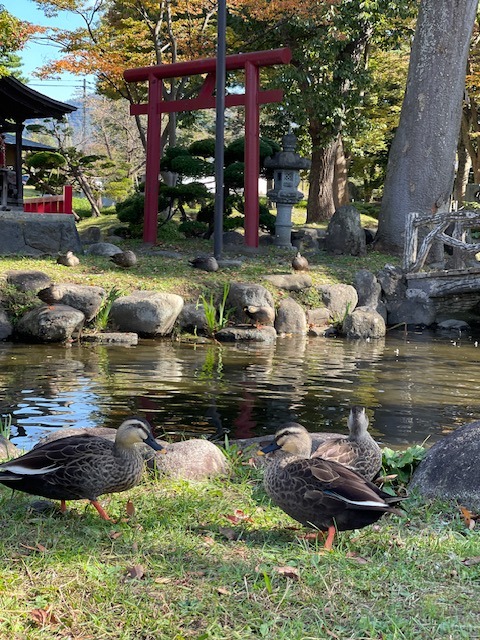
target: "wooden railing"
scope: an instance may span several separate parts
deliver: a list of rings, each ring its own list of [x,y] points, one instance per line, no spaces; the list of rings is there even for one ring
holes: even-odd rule
[[[25,199],[23,203],[24,212],[41,213],[53,213],[72,214],[73,212],[72,204],[73,200],[73,193],[72,186],[68,185],[63,188],[63,194],[58,196],[47,195]]]
[[[430,216],[414,213],[408,214],[406,228],[403,261],[403,270],[411,273],[420,271],[424,264],[435,241],[453,247],[453,268],[462,268],[466,266],[464,258],[480,252],[480,243],[473,243],[468,241],[470,229],[474,227],[480,227],[480,210],[461,210],[441,213]],[[426,232],[419,246],[419,231],[422,227]],[[444,232],[453,224],[451,236]]]

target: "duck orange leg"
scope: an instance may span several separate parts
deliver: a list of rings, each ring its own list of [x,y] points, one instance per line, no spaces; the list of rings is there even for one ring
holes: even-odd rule
[[[61,500],[61,502],[60,509],[62,513],[65,513],[67,509],[66,502],[65,500]]]
[[[336,531],[335,525],[331,525],[328,529],[328,533],[327,538],[325,542],[324,549],[330,551],[332,548],[334,538]]]
[[[98,512],[102,519],[109,521],[111,521],[112,520],[97,500],[90,500],[91,503],[95,508]]]

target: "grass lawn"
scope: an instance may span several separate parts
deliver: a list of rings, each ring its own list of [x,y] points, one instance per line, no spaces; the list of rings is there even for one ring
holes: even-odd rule
[[[427,505],[412,497],[405,502],[405,517],[384,517],[375,525],[356,531],[339,533],[332,552],[323,552],[321,542],[303,537],[305,531],[270,502],[261,484],[261,472],[236,456],[232,477],[198,484],[145,476],[145,482],[126,494],[117,494],[104,500],[116,523],[103,522],[93,508],[82,502],[70,502],[67,514],[40,515],[28,509],[32,497],[0,488],[0,550],[4,560],[0,583],[0,637],[13,640],[35,639],[210,640],[276,638],[280,640],[367,639],[471,639],[480,637],[480,606],[478,596],[480,565],[478,531],[467,529],[456,508],[441,504]],[[135,504],[135,513],[127,518],[126,505],[128,498]]]
[[[136,267],[127,271],[118,268],[105,257],[81,255],[81,264],[73,269],[57,265],[53,257],[25,258],[5,256],[0,257],[0,265],[3,271],[23,269],[28,270],[40,270],[46,273],[57,283],[66,282],[78,284],[101,286],[108,290],[115,287],[127,292],[137,289],[153,289],[182,295],[186,301],[196,301],[201,294],[222,293],[224,284],[234,281],[263,283],[277,299],[281,294],[271,285],[263,280],[264,274],[291,273],[291,262],[294,252],[273,247],[264,248],[257,253],[243,255],[234,251],[224,251],[225,258],[242,258],[241,267],[225,268],[213,274],[189,267],[188,260],[202,253],[212,254],[212,242],[199,239],[186,239],[177,230],[177,223],[172,221],[160,229],[157,250],[174,251],[181,254],[181,258],[171,258],[156,254],[154,250],[144,250],[141,240],[126,240],[118,244],[123,248],[131,248],[138,253],[139,261]],[[365,267],[375,273],[387,263],[398,264],[398,258],[370,250],[366,257],[330,256],[320,251],[311,254],[306,251],[311,267],[310,273],[314,285],[333,283],[351,283],[357,270]],[[120,224],[115,215],[103,215],[99,218],[85,218],[77,225],[80,232],[92,225],[100,226],[105,235]],[[298,300],[307,306],[316,306],[318,302],[314,291],[306,291]],[[294,216],[294,224],[301,225],[306,213],[299,209]],[[375,219],[362,215],[362,224],[369,227],[376,223]]]

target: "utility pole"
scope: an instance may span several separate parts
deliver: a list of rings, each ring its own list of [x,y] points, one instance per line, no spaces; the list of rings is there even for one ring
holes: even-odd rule
[[[216,71],[216,123],[215,146],[215,189],[214,212],[214,258],[221,258],[223,246],[223,220],[224,198],[224,151],[225,103],[226,67],[226,0],[218,0],[217,11],[217,48]]]

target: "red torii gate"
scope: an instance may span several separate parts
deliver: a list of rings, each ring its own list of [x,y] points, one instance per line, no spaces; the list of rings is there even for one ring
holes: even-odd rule
[[[147,138],[144,225],[143,240],[147,243],[155,243],[157,239],[159,179],[161,151],[160,141],[161,131],[161,115],[165,113],[215,108],[216,100],[213,94],[216,80],[216,58],[210,58],[178,63],[130,69],[124,71],[124,79],[128,82],[148,81],[148,103],[131,105],[130,115],[147,115]],[[245,93],[225,95],[225,107],[245,106],[245,171],[244,186],[245,208],[245,242],[247,246],[257,247],[259,219],[258,204],[259,150],[259,108],[261,104],[280,102],[283,98],[283,90],[259,90],[259,67],[280,64],[288,64],[291,59],[291,51],[287,48],[226,56],[226,71],[245,69]],[[199,74],[207,74],[197,97],[170,101],[162,101],[162,79],[189,76]]]

